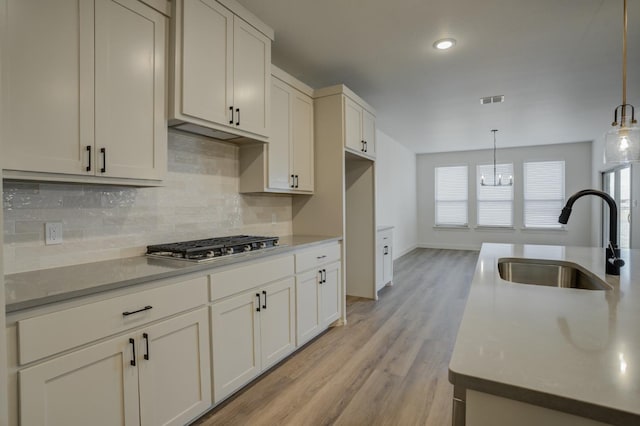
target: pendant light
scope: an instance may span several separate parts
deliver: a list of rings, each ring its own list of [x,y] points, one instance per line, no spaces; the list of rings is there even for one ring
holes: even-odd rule
[[[490,184],[486,184],[484,175],[481,175],[481,186],[513,186],[513,176],[509,176],[508,182],[503,182],[502,178],[502,174],[497,174],[496,167],[496,135],[497,129],[492,129],[491,131],[493,134],[493,182]]]
[[[622,83],[622,104],[616,107],[614,111],[614,120],[612,124],[613,128],[605,134],[605,142],[604,163],[624,163],[640,161],[640,128],[638,128],[633,105],[627,104],[626,97],[627,63],[627,0],[624,0],[623,13],[623,60]],[[620,119],[618,122],[618,115],[620,112]]]

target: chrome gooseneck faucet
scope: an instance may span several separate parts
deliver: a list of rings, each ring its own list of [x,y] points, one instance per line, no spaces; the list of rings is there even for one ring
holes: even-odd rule
[[[569,198],[559,217],[559,223],[563,224],[567,224],[570,215],[572,211],[572,207],[576,200],[586,195],[594,195],[603,199],[609,205],[609,239],[608,246],[605,253],[605,260],[606,274],[613,275],[620,275],[620,267],[624,266],[625,262],[620,257],[620,250],[617,244],[618,235],[617,230],[618,213],[616,204],[614,199],[606,193],[598,190],[590,189],[586,189],[577,192]]]

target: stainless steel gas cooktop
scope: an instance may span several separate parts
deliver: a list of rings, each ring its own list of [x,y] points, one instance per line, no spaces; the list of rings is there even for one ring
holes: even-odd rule
[[[221,257],[231,255],[266,249],[275,247],[279,245],[279,237],[273,237],[255,236],[241,235],[221,237],[153,245],[147,246],[147,255],[154,257],[175,259],[196,262],[201,262],[213,260]]]

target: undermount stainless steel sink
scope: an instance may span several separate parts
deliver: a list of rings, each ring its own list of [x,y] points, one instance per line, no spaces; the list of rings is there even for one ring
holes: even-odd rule
[[[560,261],[516,258],[502,258],[498,260],[498,269],[500,277],[504,280],[516,283],[538,285],[565,288],[572,288],[590,290],[609,290],[613,288],[602,280],[590,272],[576,264],[569,262]]]

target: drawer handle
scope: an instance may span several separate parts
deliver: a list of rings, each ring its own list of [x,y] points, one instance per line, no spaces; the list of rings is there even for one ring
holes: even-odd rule
[[[236,122],[236,126],[240,126],[240,109],[238,108],[236,108],[237,119]]]
[[[323,256],[317,256],[317,260],[323,259],[327,257],[326,255],[321,255]]]
[[[128,340],[132,347],[132,358],[130,362],[131,367],[132,366],[136,366],[136,360],[135,345],[135,341],[132,337]]]
[[[146,360],[149,360],[149,337],[148,333],[143,333],[143,338],[145,339],[146,347],[146,352],[144,356],[145,361]]]
[[[229,107],[231,114],[231,118],[229,122],[229,124],[233,124],[234,122],[234,111],[233,106],[231,106]]]
[[[260,293],[256,293],[256,297],[258,298],[258,304],[256,310],[258,312],[262,311],[261,310],[261,300]]]
[[[264,304],[262,306],[263,309],[267,309],[267,292],[263,290],[262,293],[264,296]]]
[[[122,313],[123,316],[127,316],[145,311],[152,309],[152,306],[148,305],[143,308],[133,311],[126,311]]]

